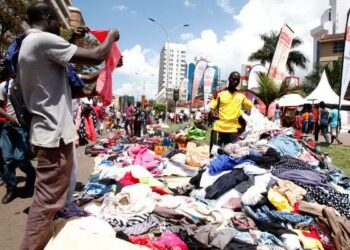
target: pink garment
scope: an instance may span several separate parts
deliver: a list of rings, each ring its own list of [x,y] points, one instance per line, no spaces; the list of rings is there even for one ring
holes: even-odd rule
[[[171,232],[164,232],[161,236],[157,241],[159,243],[161,243],[165,245],[168,249],[177,250],[188,250],[188,248],[186,244],[175,234]]]
[[[126,110],[126,116],[127,120],[134,120],[135,118],[135,109],[133,105],[131,105],[127,107]]]
[[[111,49],[110,53],[108,57],[105,61],[105,65],[97,80],[96,86],[96,90],[102,98],[104,106],[109,106],[112,102],[112,74],[114,70],[118,64],[121,58],[121,54],[119,49],[117,45],[117,43],[113,43]],[[103,42],[107,36],[108,32],[109,31],[101,30],[90,30],[91,34],[95,36],[98,41]]]
[[[147,169],[151,169],[157,167],[160,161],[161,162],[162,160],[160,156],[154,155],[148,150],[146,145],[138,145],[140,146],[135,146],[137,147],[130,148],[128,152],[130,156],[134,158],[133,164],[141,165]]]

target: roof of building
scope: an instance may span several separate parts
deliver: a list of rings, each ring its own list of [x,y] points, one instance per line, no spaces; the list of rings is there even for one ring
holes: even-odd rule
[[[320,42],[326,42],[337,41],[341,41],[345,39],[345,33],[339,33],[337,34],[326,34],[322,36],[321,35]]]

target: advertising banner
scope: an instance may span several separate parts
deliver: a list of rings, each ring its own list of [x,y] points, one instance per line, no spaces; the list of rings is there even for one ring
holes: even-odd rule
[[[183,99],[183,96],[186,95],[185,101],[186,100],[187,102],[187,92],[189,79],[188,78],[184,78],[179,87],[179,93],[180,99]]]
[[[199,85],[202,79],[208,63],[206,60],[199,60],[196,64],[196,68],[195,68],[193,81],[192,96],[191,105],[193,105],[193,104],[198,92]]]
[[[348,15],[346,27],[345,38],[345,42],[343,60],[343,65],[341,87],[341,91],[340,100],[343,100],[349,85],[350,79],[350,30],[349,11]]]
[[[208,104],[208,98],[211,93],[212,87],[212,86],[214,79],[216,71],[216,69],[212,67],[208,67],[205,72],[204,75],[204,106],[205,110],[207,110]]]
[[[272,78],[278,81],[280,81],[284,80],[285,74],[286,65],[291,46],[292,44],[294,33],[288,25],[284,25],[281,30],[280,32],[279,39],[270,68],[269,73],[268,75]]]

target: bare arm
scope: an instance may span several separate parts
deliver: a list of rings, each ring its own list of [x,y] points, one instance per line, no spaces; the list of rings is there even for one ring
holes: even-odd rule
[[[79,47],[77,49],[70,62],[79,64],[92,65],[97,65],[103,62],[107,57],[113,43],[114,42],[119,40],[119,32],[116,30],[110,30],[105,40],[98,46],[92,49],[87,49]]]
[[[4,117],[5,119],[9,121],[13,124],[16,125],[14,124],[18,124],[17,119],[17,118],[8,114],[4,109],[0,107],[0,116]]]

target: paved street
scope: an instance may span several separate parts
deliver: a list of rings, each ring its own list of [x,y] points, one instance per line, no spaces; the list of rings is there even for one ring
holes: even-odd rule
[[[27,210],[31,203],[32,198],[17,198],[10,203],[6,205],[0,204],[0,250],[18,250],[20,246],[21,240],[23,234],[27,216]],[[78,164],[79,164],[77,181],[78,181],[77,189],[82,186],[80,184],[86,183],[93,169],[93,161],[91,158],[84,155],[84,147],[78,149]],[[16,171],[20,175],[18,187],[24,185],[24,178],[22,172],[19,170]],[[3,197],[6,191],[4,186],[0,186],[0,197]]]

